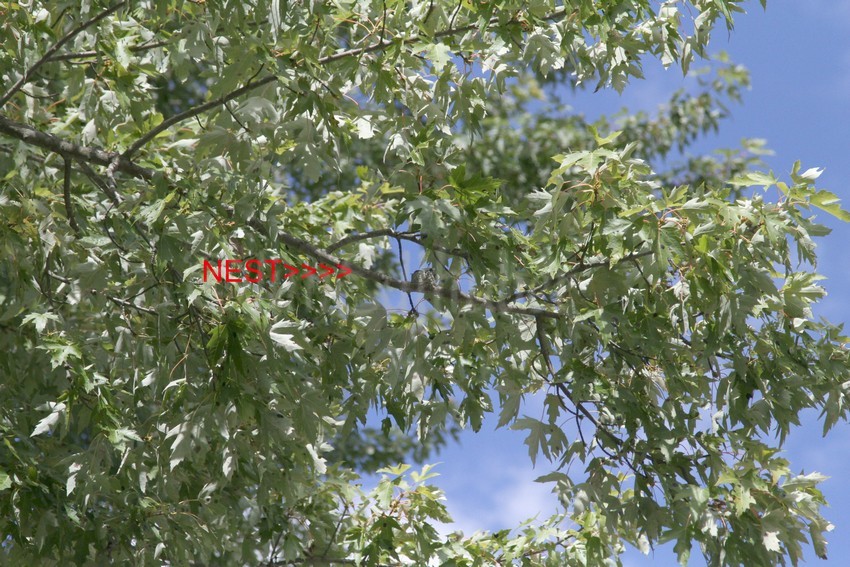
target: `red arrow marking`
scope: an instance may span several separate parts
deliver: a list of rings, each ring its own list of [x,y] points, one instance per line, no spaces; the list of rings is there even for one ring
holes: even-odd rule
[[[305,264],[302,264],[302,268],[308,272],[307,274],[302,274],[302,279],[304,279],[310,276],[315,275],[317,274],[317,270],[314,268]]]
[[[323,279],[329,275],[333,274],[334,269],[322,263],[319,264],[323,271],[317,276],[321,279]]]
[[[299,273],[299,268],[284,263],[283,265],[287,271],[287,272],[284,276],[285,280],[286,279]]]
[[[338,279],[342,278],[350,274],[352,271],[351,269],[341,264],[337,264],[336,266],[340,272],[337,276],[337,280]]]

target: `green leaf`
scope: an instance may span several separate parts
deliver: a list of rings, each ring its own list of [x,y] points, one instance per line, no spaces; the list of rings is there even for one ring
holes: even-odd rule
[[[728,183],[733,186],[743,187],[754,186],[762,186],[766,188],[776,185],[778,180],[772,172],[768,173],[758,172],[746,172],[744,175],[733,178]]]
[[[839,206],[840,199],[835,194],[825,190],[821,190],[814,193],[809,199],[813,205],[841,220],[846,222],[850,221],[850,213]]]
[[[0,492],[4,491],[12,487],[12,482],[10,476],[4,471],[0,470]]]
[[[286,351],[291,352],[304,348],[294,340],[294,333],[276,332],[281,329],[288,329],[297,327],[298,326],[288,321],[282,320],[272,326],[269,334],[271,339],[277,344],[283,347]]]

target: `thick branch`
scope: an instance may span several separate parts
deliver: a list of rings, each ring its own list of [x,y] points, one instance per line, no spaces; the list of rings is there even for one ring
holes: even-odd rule
[[[23,75],[0,99],[0,109],[26,84],[37,70],[55,54],[65,44],[87,28],[97,23],[115,12],[127,3],[123,1],[109,8],[70,31],[58,41],[34,64],[25,71]]]
[[[71,143],[52,135],[38,131],[29,126],[12,121],[0,115],[0,132],[4,133],[25,142],[86,162],[112,167],[119,171],[147,180],[153,179],[155,171],[137,165],[125,157],[115,153]],[[446,287],[435,289],[428,289],[355,265],[346,263],[353,273],[404,292],[418,292],[431,297],[439,296],[459,303],[477,305],[495,312],[513,313],[559,319],[562,315],[556,312],[538,308],[515,305],[512,300],[503,300],[497,301],[466,294],[456,289]],[[343,262],[337,258],[305,241],[282,232],[277,235],[285,244],[308,255],[327,263],[336,265]],[[259,225],[258,230],[264,232],[263,227]]]
[[[107,151],[97,148],[79,145],[62,139],[54,135],[42,132],[28,125],[17,122],[0,115],[0,132],[23,142],[49,150],[64,156],[69,156],[79,161],[108,166],[112,163],[116,163],[116,170],[137,177],[147,180],[153,179],[156,171],[139,166],[117,153]]]
[[[249,82],[243,86],[223,96],[189,109],[183,112],[173,116],[156,126],[138,139],[126,150],[122,156],[124,159],[128,160],[140,149],[159,134],[172,126],[189,118],[191,118],[227,102],[255,89],[273,82],[277,81],[277,77],[273,75],[253,82]]]

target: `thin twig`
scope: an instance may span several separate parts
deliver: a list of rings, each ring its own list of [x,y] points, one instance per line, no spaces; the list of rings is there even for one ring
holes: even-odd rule
[[[82,160],[76,160],[84,174],[99,188],[107,195],[112,203],[107,210],[102,222],[107,235],[112,241],[122,252],[127,253],[127,250],[120,246],[109,231],[106,221],[112,209],[121,204],[121,199],[115,188],[117,186],[113,176],[110,183],[103,179]],[[125,211],[119,211],[122,216],[133,228],[136,232],[150,247],[151,243],[146,229],[140,221],[132,219]]]
[[[159,315],[155,310],[140,306],[128,301],[113,296],[107,295],[106,297],[110,300],[118,305],[136,310],[140,312],[145,313],[151,315]]]
[[[120,205],[121,200],[117,192],[106,183],[95,171],[90,168],[86,162],[78,159],[77,162],[86,177],[88,178],[109,197],[110,201],[116,206]]]
[[[127,149],[122,156],[128,160],[141,148],[160,133],[166,130],[175,124],[223,104],[248,92],[277,81],[277,75],[270,75],[256,81],[250,80],[243,86],[227,94],[182,112],[167,119],[145,134]],[[317,62],[320,67],[350,57],[355,57],[382,50],[392,45],[397,41],[404,45],[413,44],[425,38],[420,34],[415,34],[399,40],[387,41],[380,39],[375,43],[369,46],[357,48],[353,48],[320,58]],[[452,36],[479,28],[479,23],[456,27],[450,27],[434,34],[435,39]],[[566,9],[562,7],[545,16],[543,20],[551,20],[558,19],[566,15]],[[499,23],[499,17],[492,17],[486,25],[495,25]]]
[[[570,278],[576,274],[591,269],[599,267],[609,267],[612,261],[608,258],[594,262],[580,263],[566,272],[554,277],[533,289],[514,293],[503,301],[511,302],[535,295],[549,287],[563,282]],[[626,261],[630,261],[653,254],[653,251],[643,251],[624,256],[615,265]]]
[[[321,557],[326,557],[330,550],[334,541],[336,538],[347,513],[348,513],[348,504],[346,503],[343,508],[342,512],[335,527],[334,531],[325,548],[323,552]]]
[[[403,279],[406,281],[408,280],[403,256],[403,252],[402,248],[401,239],[397,237],[396,239],[398,248],[398,253],[400,265],[402,272]],[[413,302],[412,296],[410,292],[407,293],[411,309],[410,313],[415,315],[417,312],[416,308]]]
[[[69,224],[77,237],[80,237],[80,230],[75,218],[73,206],[71,199],[71,166],[72,162],[70,157],[65,156],[64,161],[64,169],[63,192],[64,203]]]
[[[326,248],[326,252],[331,253],[342,247],[351,243],[374,238],[385,237],[390,237],[410,241],[429,249],[464,258],[468,257],[467,253],[458,249],[449,249],[433,243],[427,243],[423,241],[423,236],[417,232],[403,231],[397,231],[393,229],[379,229],[376,230],[347,236]]]
[[[382,25],[381,29],[380,38],[381,42],[383,43],[385,37],[386,27],[387,11],[387,7],[386,0],[383,0],[382,4],[383,6]]]
[[[435,3],[434,5],[434,0],[430,0],[429,7],[422,21],[424,25],[428,20],[432,13],[434,9]]]
[[[476,305],[489,309],[495,313],[510,313],[558,319],[564,316],[560,313],[539,308],[516,305],[504,300],[498,301],[464,293],[456,289],[448,287],[431,288],[406,281],[402,281],[379,272],[371,270],[355,264],[344,262],[351,272],[376,282],[399,290],[403,292],[415,292],[422,293],[427,297],[443,297],[456,303],[463,304]],[[308,242],[283,232],[277,232],[277,238],[287,246],[328,264],[341,265],[343,261]],[[262,234],[266,231],[262,224],[254,220],[250,225]]]
[[[296,559],[289,559],[278,562],[270,563],[271,567],[280,567],[292,565],[308,564],[315,565],[325,565],[329,566],[336,565],[357,565],[358,563],[353,560],[344,558],[336,558],[324,557],[308,556],[308,557]]]
[[[103,54],[102,52],[95,50],[91,50],[87,51],[53,55],[46,60],[52,62],[59,61],[67,61],[92,57],[97,57]],[[136,53],[168,45],[171,41],[163,40],[148,44],[144,44],[136,46],[131,46],[129,49],[130,52]]]
[[[226,102],[225,104],[223,105],[230,115],[237,123],[242,129],[249,133],[251,132],[249,128],[246,127],[234,113]]]
[[[118,305],[136,310],[140,312],[152,315],[159,315],[155,310],[134,304],[130,301],[110,295],[104,294],[105,297]],[[65,284],[71,284],[72,281],[58,274],[48,271],[47,270],[47,275]],[[91,290],[91,292],[94,296],[98,294],[97,290]]]
[[[417,233],[409,232],[401,232],[390,229],[378,229],[380,230],[371,231],[363,233],[350,235],[325,248],[327,253],[332,253],[336,250],[348,244],[373,238],[384,237],[392,237],[398,239],[402,238],[415,241],[413,237]]]
[[[581,414],[593,424],[597,433],[600,433],[609,438],[617,447],[622,448],[623,441],[599,423],[595,416],[586,408],[582,402],[576,400],[565,384],[559,382],[555,382],[556,378],[554,368],[550,359],[549,351],[543,329],[543,323],[542,318],[536,317],[536,332],[541,351],[550,377],[557,390],[567,398]],[[629,468],[637,475],[645,478],[645,475],[636,469],[637,468],[622,455],[618,460]],[[617,457],[604,449],[601,445],[597,446],[607,455],[612,458]]]
[[[283,535],[284,531],[280,530],[272,546],[269,557],[269,560],[266,567],[272,567],[275,563],[275,556],[277,553],[277,549],[280,541]]]
[[[463,3],[462,1],[459,1],[453,14],[451,18],[449,26],[450,28],[454,26],[454,23],[456,18],[459,13]]]
[[[21,78],[2,96],[0,96],[0,109],[30,80],[34,73],[58,51],[65,44],[87,28],[97,23],[118,10],[126,4],[125,0],[105,10],[96,16],[88,20],[70,31],[53,45],[39,60],[26,70]]]
[[[277,81],[276,75],[270,75],[256,81],[250,81],[241,87],[227,94],[177,114],[165,120],[135,141],[122,155],[123,158],[129,161],[135,153],[155,137],[175,124],[187,119],[198,115],[211,109],[224,104],[248,92],[260,87]]]

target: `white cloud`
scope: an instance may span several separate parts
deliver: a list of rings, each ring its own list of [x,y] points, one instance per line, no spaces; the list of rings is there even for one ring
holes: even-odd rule
[[[484,463],[467,463],[469,473],[461,479],[451,479],[444,475],[439,483],[447,492],[447,505],[454,522],[441,529],[445,534],[458,529],[468,535],[481,530],[492,531],[514,527],[523,521],[535,517],[540,521],[558,512],[558,498],[551,492],[553,485],[534,482],[534,479],[545,473],[540,469],[534,470],[526,458],[527,467],[496,457]]]

